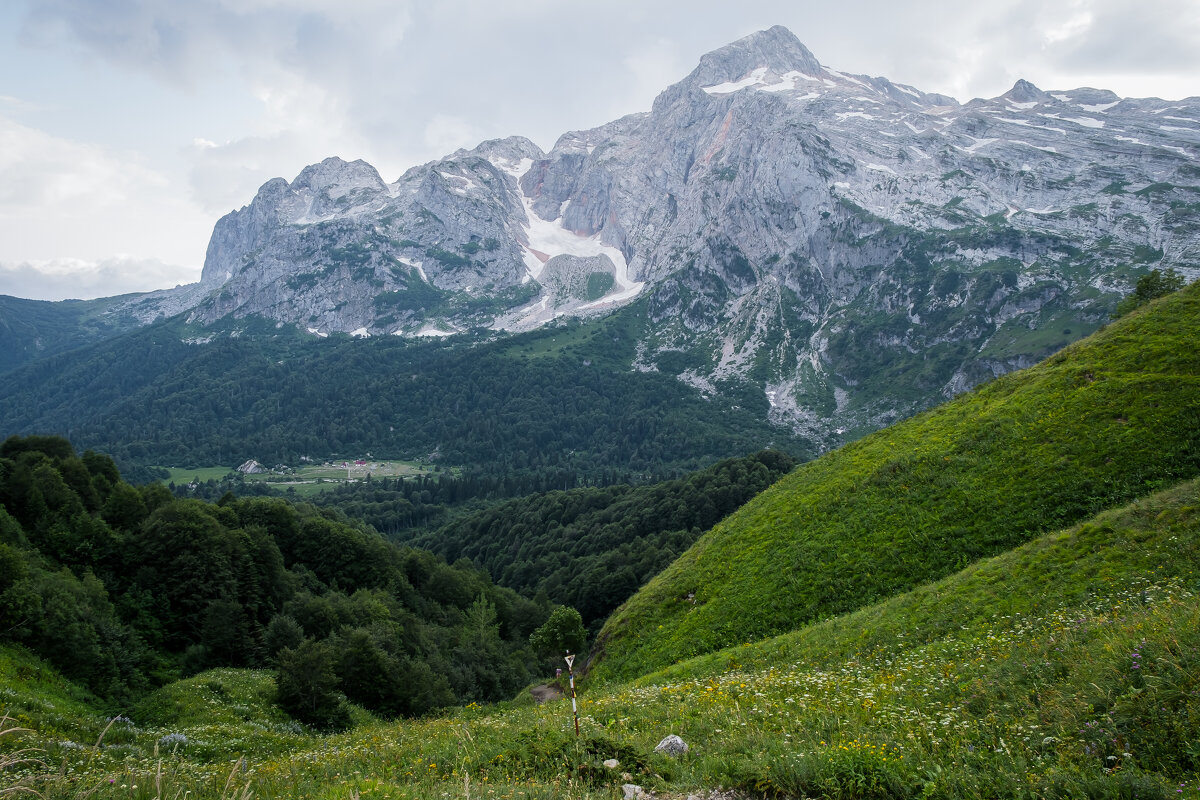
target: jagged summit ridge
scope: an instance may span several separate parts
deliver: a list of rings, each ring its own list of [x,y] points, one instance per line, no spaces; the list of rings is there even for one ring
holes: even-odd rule
[[[1014,103],[1019,103],[1032,102],[1036,103],[1045,102],[1051,98],[1048,95],[1030,82],[1024,79],[1018,79],[1013,86],[1008,92],[1000,97]]]
[[[765,30],[753,33],[719,49],[702,56],[697,67],[684,81],[704,86],[738,80],[755,69],[765,68],[777,74],[797,71],[811,75],[819,75],[822,71],[822,65],[809,49],[787,28],[777,25]]]

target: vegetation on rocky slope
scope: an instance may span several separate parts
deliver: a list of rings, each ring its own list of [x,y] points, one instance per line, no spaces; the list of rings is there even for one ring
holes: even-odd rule
[[[198,466],[239,464],[251,457],[265,464],[295,464],[305,457],[416,459],[463,470],[469,476],[504,477],[524,486],[544,486],[547,474],[563,478],[567,486],[663,479],[773,445],[801,457],[811,454],[807,442],[765,422],[767,401],[760,390],[711,401],[669,375],[632,370],[637,319],[616,315],[591,325],[569,324],[493,341],[486,331],[436,342],[377,337],[363,342],[344,335],[320,339],[258,319],[238,320],[231,330],[190,327],[178,319],[26,365],[8,373],[0,389],[0,434],[66,433],[76,446],[106,452],[123,465]]]

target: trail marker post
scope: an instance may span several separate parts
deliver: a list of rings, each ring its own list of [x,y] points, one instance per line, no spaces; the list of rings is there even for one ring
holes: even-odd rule
[[[579,735],[579,721],[577,707],[576,693],[573,672],[573,663],[576,656],[568,651],[564,659],[568,665],[569,680],[571,691],[571,700],[575,731],[577,738]]]

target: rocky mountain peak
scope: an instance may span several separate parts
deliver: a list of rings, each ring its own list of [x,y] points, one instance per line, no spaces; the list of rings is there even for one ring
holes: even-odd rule
[[[698,81],[701,86],[739,80],[755,69],[765,67],[770,71],[780,74],[795,70],[811,75],[819,74],[822,68],[818,60],[789,29],[777,25],[765,30],[756,32],[702,56],[697,67],[687,78],[687,82]]]
[[[788,73],[801,73],[813,76],[823,73],[821,64],[789,29],[777,25],[765,30],[758,31],[702,56],[697,66],[688,76],[659,95],[654,104],[655,111],[675,103],[680,96],[707,86],[732,83],[742,80],[753,73],[759,73],[763,76],[781,76]]]
[[[1104,323],[1118,294],[1151,265],[1200,276],[1200,215],[1195,160],[1200,151],[1200,101],[1123,100],[1102,89],[1047,91],[1021,79],[1002,97],[959,102],[886,79],[825,68],[786,28],[773,26],[707,54],[690,74],[660,94],[651,112],[564,134],[547,154],[523,136],[493,140],[411,169],[388,186],[368,164],[331,158],[305,169],[293,182],[270,180],[250,205],[221,219],[214,230],[203,275],[201,321],[253,314],[300,324],[315,334],[439,336],[472,328],[527,330],[563,316],[590,317],[639,301],[648,324],[634,368],[668,372],[713,396],[740,381],[759,385],[773,419],[830,444],[912,412],[933,393],[947,396],[1032,361]],[[903,386],[877,376],[904,374]]]
[[[525,159],[537,160],[544,158],[545,154],[539,146],[524,136],[511,136],[506,138],[487,140],[470,149],[462,148],[454,152],[449,158],[453,160],[469,157],[480,157],[493,162],[502,161],[515,163]]]
[[[361,159],[349,162],[335,156],[304,168],[289,186],[294,192],[307,189],[316,192],[324,192],[335,198],[355,189],[367,189],[384,190],[386,185],[374,167]]]
[[[1049,95],[1030,82],[1024,79],[1019,79],[1009,91],[1000,97],[1015,103],[1024,103],[1033,102],[1037,103],[1044,102],[1051,100]]]

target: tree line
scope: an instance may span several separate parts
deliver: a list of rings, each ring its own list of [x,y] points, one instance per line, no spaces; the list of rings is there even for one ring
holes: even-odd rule
[[[311,498],[312,503],[363,521],[397,542],[430,550],[452,561],[466,558],[491,575],[495,581],[524,595],[577,609],[593,633],[611,611],[690,546],[706,530],[791,470],[797,462],[785,452],[766,450],[747,457],[726,459],[698,472],[655,483],[619,483],[614,472],[603,476],[612,482],[580,487],[578,475],[567,472],[517,476],[456,475],[445,473],[393,478],[374,478],[336,486]],[[216,499],[228,491],[240,494],[283,494],[264,483],[237,478],[173,487],[178,496]]]

